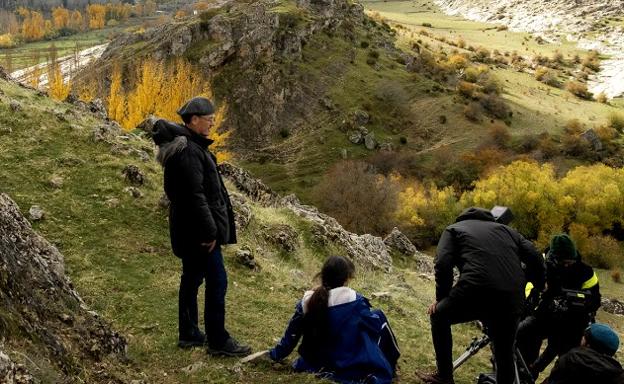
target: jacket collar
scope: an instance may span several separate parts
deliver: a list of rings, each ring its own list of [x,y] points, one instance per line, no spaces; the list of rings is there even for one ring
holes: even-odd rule
[[[186,129],[187,135],[189,139],[202,147],[207,149],[214,141],[214,140],[208,138],[198,134],[185,125],[184,128]]]

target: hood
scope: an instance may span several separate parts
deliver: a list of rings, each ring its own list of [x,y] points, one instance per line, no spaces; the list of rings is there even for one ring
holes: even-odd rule
[[[159,119],[154,125],[152,129],[152,138],[158,147],[157,159],[161,165],[165,164],[170,157],[186,148],[188,144],[188,140],[194,141],[203,148],[207,148],[213,141],[197,134],[185,126],[162,119]]]
[[[356,301],[357,297],[356,291],[348,287],[337,287],[329,291],[328,307],[333,307],[352,302]],[[314,292],[315,291],[310,290],[305,292],[302,300],[303,310],[305,314],[307,311],[307,305]]]
[[[569,356],[568,357],[571,365],[577,365],[590,368],[592,372],[600,372],[600,379],[604,379],[614,377],[624,374],[624,371],[620,363],[615,359],[607,355],[594,350],[590,347],[579,347],[574,350],[569,352]]]
[[[494,217],[490,211],[483,208],[477,207],[470,207],[465,210],[456,218],[456,222],[467,220],[495,221]]]

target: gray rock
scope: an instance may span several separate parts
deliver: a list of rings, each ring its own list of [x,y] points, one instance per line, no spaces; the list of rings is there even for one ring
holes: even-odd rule
[[[170,202],[166,194],[162,194],[158,202],[158,204],[159,208],[165,210],[169,208],[170,204]]]
[[[56,248],[33,230],[31,225],[21,214],[18,206],[5,194],[0,194],[0,290],[3,302],[3,317],[9,318],[16,328],[29,330],[21,335],[4,332],[5,341],[13,347],[26,344],[37,348],[41,361],[46,360],[46,374],[60,382],[71,382],[74,377],[68,377],[67,362],[84,368],[86,373],[91,376],[91,369],[106,356],[107,364],[113,364],[116,358],[125,359],[126,341],[101,319],[97,319],[90,315],[86,306],[65,275],[63,255]],[[29,374],[10,361],[0,348],[0,382],[17,383],[30,383]],[[95,351],[90,354],[83,351]]]
[[[95,142],[103,141],[111,143],[113,139],[120,135],[121,135],[122,131],[120,126],[113,122],[109,122],[95,127],[92,132],[92,137]]]
[[[297,249],[299,241],[299,236],[296,230],[288,224],[276,224],[263,228],[263,234],[266,241],[275,245],[276,245],[286,252],[293,252]]]
[[[44,211],[41,207],[37,205],[34,205],[30,207],[29,212],[29,217],[31,221],[39,221],[43,219],[45,215]]]
[[[260,266],[255,259],[251,250],[247,248],[242,248],[237,251],[235,255],[235,259],[237,263],[243,266],[252,270],[259,270]]]
[[[601,151],[603,148],[603,144],[600,138],[594,129],[590,128],[581,134],[581,137],[588,141],[592,147],[594,151]]]
[[[12,134],[13,131],[11,127],[2,125],[0,125],[0,135],[3,135]]]
[[[624,302],[621,301],[616,299],[613,299],[602,297],[601,302],[601,309],[609,313],[622,316],[623,314],[624,316]]]
[[[253,213],[251,208],[244,198],[240,194],[232,192],[230,195],[235,217],[235,221],[237,230],[244,230],[248,226],[251,221],[253,217]]]
[[[7,81],[10,81],[11,79],[10,74],[3,68],[5,67],[0,66],[0,79]]]
[[[120,203],[119,199],[115,198],[110,198],[105,201],[105,205],[110,208],[114,208],[118,207]]]
[[[137,166],[129,164],[121,171],[127,181],[132,184],[139,186],[144,184],[145,180],[145,176]]]
[[[335,108],[333,103],[331,99],[328,97],[324,97],[320,99],[320,104],[327,110],[332,110]]]
[[[12,100],[9,104],[9,106],[12,112],[18,112],[22,110],[22,106],[18,101]]]
[[[370,115],[366,112],[361,110],[356,110],[353,114],[354,123],[358,126],[363,126],[369,123],[370,119]]]
[[[383,292],[375,292],[371,294],[371,298],[376,299],[383,301],[387,301],[391,299],[391,295],[390,292],[385,291]]]
[[[359,130],[355,130],[353,131],[349,131],[348,134],[349,141],[353,143],[354,144],[358,144],[362,143],[364,138],[363,138],[362,134]]]
[[[370,133],[364,137],[364,142],[366,149],[371,150],[373,150],[377,148],[378,144],[375,138],[374,133]]]
[[[391,249],[396,251],[404,255],[411,256],[415,255],[417,251],[416,247],[412,243],[397,227],[394,227],[390,233],[383,240],[385,245]]]
[[[108,117],[107,111],[105,106],[102,100],[98,98],[97,98],[86,104],[87,105],[87,109],[95,115],[103,119],[107,119]]]
[[[151,115],[148,117],[140,123],[138,124],[136,128],[149,134],[150,135],[152,134],[153,128],[155,124],[159,119],[159,118],[153,115]]]
[[[388,152],[392,152],[394,148],[393,147],[392,143],[384,142],[379,145],[379,150],[382,151]]]
[[[274,206],[278,204],[282,198],[279,194],[275,193],[274,191],[261,181],[251,176],[248,172],[229,163],[225,162],[219,164],[219,170],[222,175],[233,182],[237,189],[249,197],[254,201],[265,206]]]
[[[51,187],[55,189],[61,189],[64,183],[64,179],[62,177],[58,176],[54,176],[49,179],[48,184]]]
[[[347,149],[344,149],[344,148],[340,150],[340,154],[341,158],[346,160],[348,158],[348,154]]]
[[[0,350],[0,382],[10,384],[32,384],[36,383],[35,379],[28,371],[25,367],[20,364],[14,363],[10,358],[10,357]]]
[[[133,197],[135,198],[139,198],[143,197],[143,194],[138,188],[134,187],[130,186],[132,187],[128,187],[124,188],[124,192],[128,193],[129,194]]]

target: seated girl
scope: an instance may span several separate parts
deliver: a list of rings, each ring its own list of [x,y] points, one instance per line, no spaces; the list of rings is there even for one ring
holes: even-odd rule
[[[312,291],[307,291],[299,302],[282,339],[268,354],[273,361],[281,361],[291,353],[302,338],[298,351],[299,355],[292,367],[297,371],[314,373],[344,384],[364,383],[377,384],[391,383],[400,353],[396,341],[385,316],[381,310],[372,310],[369,301],[352,289],[346,286],[355,273],[355,267],[349,259],[339,256],[331,256],[325,262],[320,273],[321,285]]]

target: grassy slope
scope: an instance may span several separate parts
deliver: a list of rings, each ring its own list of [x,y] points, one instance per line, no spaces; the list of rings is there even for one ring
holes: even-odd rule
[[[267,366],[237,368],[237,360],[208,358],[201,350],[179,351],[175,346],[177,334],[177,294],[180,263],[169,251],[166,213],[156,208],[161,192],[161,171],[155,162],[143,163],[137,157],[111,154],[109,145],[91,142],[90,129],[98,122],[90,116],[70,117],[71,123],[82,128],[74,129],[54,115],[58,112],[64,113],[71,106],[56,103],[0,81],[0,90],[24,104],[25,111],[13,115],[5,103],[0,104],[0,125],[12,127],[13,133],[0,135],[0,183],[2,190],[16,200],[25,213],[32,204],[40,204],[47,213],[46,219],[33,225],[65,254],[68,274],[87,303],[112,322],[114,327],[128,337],[133,378],[146,377],[149,382],[272,383],[310,383],[319,381],[304,375],[293,375],[286,370],[274,370]],[[314,246],[306,224],[289,212],[253,206],[255,216],[248,230],[242,232],[240,244],[263,249],[257,257],[263,268],[259,273],[249,272],[233,262],[232,256],[238,246],[230,247],[225,251],[230,282],[227,302],[229,330],[240,339],[247,341],[257,350],[270,346],[283,330],[298,298],[311,284],[310,280],[320,266],[323,257],[340,249]],[[391,275],[362,271],[352,285],[366,295],[379,291],[391,291],[392,299],[374,303],[388,312],[400,341],[403,352],[401,377],[407,382],[414,381],[413,371],[420,366],[432,366],[433,360],[425,310],[433,295],[433,285],[408,268],[409,262]],[[301,233],[302,246],[294,254],[286,255],[266,243],[260,233],[260,226],[287,222]],[[126,164],[137,164],[147,176],[148,182],[141,189],[145,196],[136,200],[124,192],[125,182],[120,172]],[[485,355],[460,373],[465,380],[486,364]],[[458,335],[457,353],[475,331],[466,325]],[[65,183],[61,189],[52,189],[46,185],[52,175],[63,176]],[[181,368],[203,361],[203,367],[189,377]],[[125,142],[136,149],[145,146],[147,142],[132,138]],[[116,208],[109,208],[104,202],[115,197],[121,202]],[[13,358],[29,366],[28,360],[15,352]]]
[[[457,96],[441,92],[432,92],[433,82],[417,74],[409,74],[380,48],[360,48],[361,41],[370,41],[368,31],[357,31],[357,42],[353,44],[338,36],[316,35],[304,49],[304,61],[297,64],[299,69],[330,86],[325,93],[335,104],[339,113],[322,113],[306,123],[313,129],[295,134],[286,139],[276,138],[273,146],[289,153],[284,159],[245,163],[246,167],[278,191],[285,193],[295,192],[305,201],[315,201],[312,190],[328,167],[341,159],[341,152],[346,150],[348,159],[363,159],[375,153],[348,142],[345,133],[339,131],[340,124],[350,110],[367,109],[373,121],[366,127],[375,133],[378,139],[392,143],[397,151],[428,152],[445,147],[458,152],[477,147],[487,135],[489,123],[477,124],[468,121],[463,115],[463,105]],[[483,46],[503,52],[516,50],[522,55],[532,56],[536,53],[551,56],[557,49],[567,57],[585,54],[571,43],[556,44],[539,44],[527,34],[495,30],[495,25],[468,21],[442,14],[431,2],[389,1],[365,1],[365,7],[396,25],[401,24],[405,29],[397,28],[397,45],[408,52],[413,41],[421,38],[433,51],[442,48],[448,51],[456,49],[437,40],[417,34],[422,28],[437,36],[455,40],[461,36],[468,45]],[[624,108],[624,98],[615,99],[608,105],[578,99],[564,90],[550,87],[538,81],[530,74],[499,68],[494,71],[504,87],[503,95],[514,113],[509,131],[516,136],[542,132],[559,133],[570,119],[578,119],[589,127],[605,123],[610,113]],[[410,111],[399,118],[390,114],[388,103],[375,97],[376,89],[384,84],[399,84],[407,96],[406,109]],[[366,63],[370,49],[380,51],[380,71]],[[352,65],[345,52],[355,48],[356,57]],[[399,138],[407,137],[407,145],[399,144]],[[421,23],[431,23],[434,28],[423,28]],[[439,118],[443,114],[448,122],[442,125]],[[317,97],[311,103],[319,102]]]
[[[0,81],[0,90],[24,104],[25,111],[12,115],[5,103],[0,103],[0,126],[11,126],[14,132],[0,136],[1,191],[6,192],[16,200],[25,213],[32,204],[40,204],[47,212],[46,219],[35,224],[35,228],[57,245],[65,256],[69,275],[87,303],[114,324],[129,339],[130,370],[135,373],[133,377],[159,383],[318,383],[313,377],[293,374],[284,369],[276,370],[268,366],[240,367],[235,359],[208,358],[202,350],[180,351],[175,346],[177,334],[177,293],[180,263],[169,251],[166,213],[159,209],[157,202],[161,194],[161,171],[155,162],[144,163],[132,156],[112,154],[109,145],[92,143],[89,130],[99,122],[89,116],[69,117],[71,123],[82,128],[74,129],[54,115],[72,108]],[[240,339],[249,342],[257,350],[269,347],[282,332],[296,301],[306,289],[325,256],[341,251],[334,246],[321,247],[314,244],[307,223],[285,210],[258,207],[253,205],[254,218],[248,228],[242,232],[239,245],[226,248],[225,252],[230,284],[227,298],[229,330]],[[392,322],[403,352],[400,377],[402,382],[417,382],[412,372],[419,367],[432,367],[434,363],[425,309],[433,297],[433,284],[412,270],[410,262],[400,261],[391,275],[362,271],[352,285],[367,296],[380,291],[391,291],[392,299],[373,300],[373,304],[385,310]],[[285,254],[267,243],[262,236],[262,226],[287,222],[300,232],[301,247],[292,254]],[[135,200],[122,190],[126,185],[120,172],[126,164],[138,164],[149,180],[141,189],[145,196]],[[263,269],[259,272],[251,272],[233,262],[234,251],[243,244],[258,250],[256,256]],[[459,371],[457,382],[466,383],[487,365],[487,353],[482,353]],[[455,326],[456,354],[460,353],[471,337],[479,332],[469,325]],[[46,186],[52,174],[65,178],[63,187],[57,190]],[[143,139],[132,136],[125,143],[138,150],[150,145]],[[614,295],[621,291],[621,286],[607,282],[603,273],[604,289]],[[624,331],[621,319],[601,313],[600,317]],[[190,376],[180,369],[201,362],[201,367]],[[121,202],[116,208],[109,208],[104,202],[113,196]],[[17,352],[12,357],[28,366],[29,362]]]
[[[431,45],[431,49],[436,50],[441,46],[448,51],[456,48],[418,34],[423,29],[437,37],[444,37],[456,41],[460,36],[465,40],[467,45],[483,46],[492,51],[497,49],[501,52],[512,52],[516,50],[521,55],[532,56],[537,53],[551,57],[557,49],[567,57],[576,54],[583,56],[586,52],[578,49],[571,43],[555,44],[539,44],[526,33],[491,30],[496,25],[469,21],[458,17],[448,16],[439,11],[436,6],[429,2],[419,4],[409,1],[365,1],[365,6],[370,10],[378,13],[392,22],[401,24],[407,28],[407,32],[401,34],[399,44],[407,48],[414,39],[421,39]],[[623,101],[620,97],[609,105],[578,99],[566,91],[548,86],[534,79],[530,74],[518,72],[512,69],[497,69],[495,73],[504,86],[504,94],[514,112],[511,128],[513,133],[560,132],[566,122],[572,119],[577,119],[589,125],[597,125],[606,122],[608,115],[615,111],[622,111]],[[432,28],[421,27],[423,23],[430,23]]]

